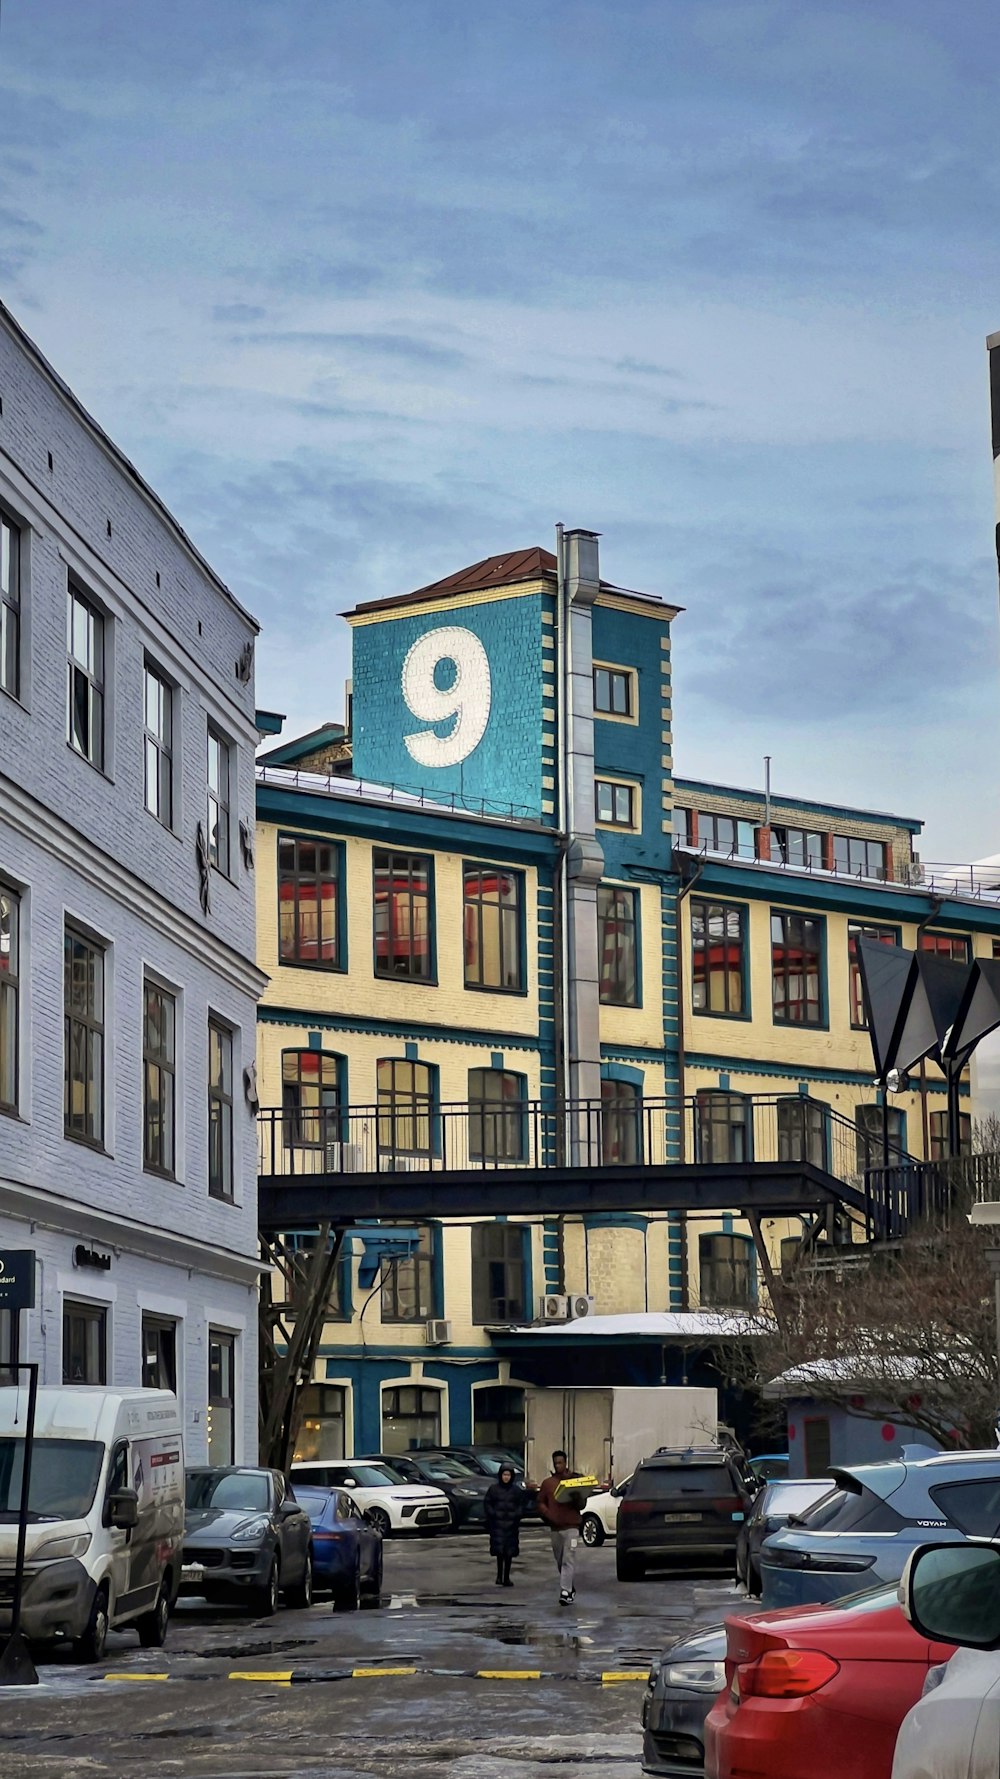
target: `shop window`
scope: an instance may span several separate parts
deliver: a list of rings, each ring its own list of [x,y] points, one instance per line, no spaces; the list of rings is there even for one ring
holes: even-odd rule
[[[299,1402],[301,1419],[292,1461],[339,1459],[345,1457],[346,1392],[342,1387],[310,1384],[302,1390]]]
[[[413,1385],[403,1385],[385,1389],[382,1398],[382,1450],[386,1455],[401,1454],[423,1447],[438,1447],[441,1442],[441,1390]]]
[[[107,1337],[108,1313],[105,1307],[66,1300],[63,1307],[63,1371],[62,1380],[64,1385],[105,1385],[107,1381]]]

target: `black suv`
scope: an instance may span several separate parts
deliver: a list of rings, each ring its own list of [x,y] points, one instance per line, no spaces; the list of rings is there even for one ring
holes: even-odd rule
[[[735,1453],[714,1447],[659,1451],[638,1466],[621,1501],[617,1523],[616,1552],[618,1580],[630,1582],[641,1579],[651,1564],[669,1565],[688,1563],[701,1567],[735,1569],[737,1538],[752,1496]]]

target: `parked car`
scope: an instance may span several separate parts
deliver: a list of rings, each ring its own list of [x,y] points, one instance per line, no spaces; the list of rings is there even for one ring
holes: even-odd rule
[[[909,1706],[918,1698],[930,1667],[948,1658],[952,1647],[920,1635],[905,1619],[892,1584],[832,1605],[774,1612],[731,1614],[726,1619],[725,1687],[713,1705],[705,1723],[705,1771],[711,1779],[826,1779],[832,1774],[850,1775],[850,1779],[889,1779],[897,1730]]]
[[[291,1466],[292,1483],[313,1487],[345,1489],[384,1537],[397,1532],[451,1530],[452,1514],[446,1495],[436,1486],[404,1482],[399,1473],[384,1464],[360,1459],[302,1461]]]
[[[383,1576],[382,1534],[363,1514],[361,1508],[346,1491],[299,1486],[296,1496],[309,1515],[312,1529],[315,1592],[330,1592],[335,1606],[354,1609],[361,1605],[377,1606],[380,1602]]]
[[[641,1580],[650,1564],[696,1563],[699,1567],[725,1568],[734,1573],[737,1535],[749,1509],[751,1497],[737,1457],[719,1447],[698,1447],[680,1451],[660,1451],[637,1466],[618,1509],[616,1566],[619,1581]]]
[[[1000,1767],[1000,1546],[970,1544],[919,1548],[909,1559],[899,1589],[905,1612],[920,1635],[945,1636],[960,1644],[936,1686],[928,1689],[903,1720],[897,1739],[891,1779],[993,1779]]]
[[[651,1668],[643,1701],[641,1718],[643,1731],[642,1771],[662,1779],[698,1779],[704,1768],[704,1721],[725,1681],[726,1632],[724,1626],[712,1626],[691,1634],[670,1647]]]
[[[751,1456],[749,1462],[754,1473],[761,1483],[788,1479],[789,1453],[785,1451]]]
[[[758,1595],[761,1589],[759,1561],[760,1548],[764,1539],[802,1513],[829,1493],[833,1485],[830,1478],[813,1480],[768,1482],[762,1487],[754,1498],[746,1519],[739,1529],[736,1553],[736,1576],[746,1587],[749,1594]]]
[[[516,1478],[525,1489],[528,1496],[528,1513],[536,1512],[537,1487],[534,1481],[529,1482],[525,1472],[524,1459],[499,1447],[472,1445],[450,1445],[445,1447],[431,1448],[421,1451],[421,1457],[440,1455],[451,1456],[468,1465],[474,1473],[487,1477],[491,1483],[495,1480],[503,1464],[512,1464]]]
[[[188,1469],[185,1480],[185,1525],[180,1592],[202,1596],[210,1602],[243,1604],[264,1616],[275,1613],[282,1593],[290,1606],[307,1607],[311,1604],[313,1584],[313,1553],[310,1518],[278,1470],[245,1466]]]
[[[798,1517],[801,1521],[767,1537],[760,1552],[763,1607],[768,1609],[832,1600],[862,1588],[900,1579],[908,1555],[932,1533],[939,1542],[961,1542],[968,1536],[989,1536],[1000,1523],[1000,1450],[952,1453],[911,1459],[905,1446],[901,1458],[883,1464],[832,1468],[833,1487],[825,1497]]]
[[[581,1521],[580,1535],[584,1543],[592,1547],[598,1547],[605,1542],[606,1538],[615,1536],[621,1501],[631,1480],[630,1475],[613,1487],[591,1495],[588,1499]]]
[[[449,1502],[455,1528],[473,1526],[482,1529],[484,1522],[483,1502],[491,1480],[481,1472],[474,1471],[468,1463],[451,1454],[415,1450],[402,1455],[379,1454],[361,1461],[383,1464],[399,1475],[404,1482],[428,1484],[442,1490]]]

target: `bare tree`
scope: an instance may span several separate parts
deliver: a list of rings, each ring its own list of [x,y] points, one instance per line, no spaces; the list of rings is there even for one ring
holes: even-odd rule
[[[924,1225],[897,1244],[880,1248],[844,1248],[842,1259],[827,1253],[822,1265],[804,1262],[776,1283],[771,1311],[747,1319],[743,1338],[728,1356],[730,1372],[757,1389],[792,1371],[801,1393],[869,1418],[897,1417],[949,1447],[995,1447],[1000,1391],[993,1284],[985,1251],[996,1237],[958,1213],[934,1225]]]

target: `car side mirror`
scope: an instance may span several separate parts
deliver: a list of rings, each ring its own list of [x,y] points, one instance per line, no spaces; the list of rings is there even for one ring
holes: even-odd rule
[[[139,1515],[138,1494],[134,1489],[122,1488],[109,1495],[107,1503],[107,1522],[110,1527],[126,1531],[135,1529],[138,1525]]]
[[[286,1498],[282,1503],[280,1509],[280,1518],[287,1518],[302,1511],[299,1503],[293,1498]]]
[[[930,1640],[990,1651],[1000,1648],[1000,1547],[962,1544],[947,1546],[920,1546],[908,1558],[900,1583],[899,1595],[906,1617],[919,1633]]]
[[[611,1491],[612,1496],[616,1498],[620,1498],[625,1495],[626,1486],[623,1482],[614,1486]]]

